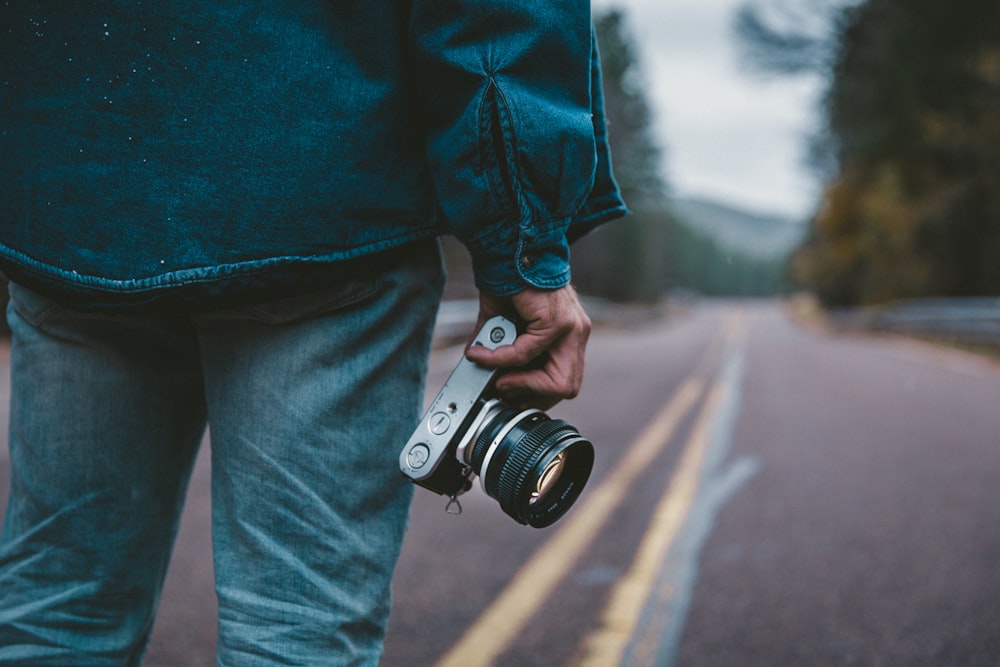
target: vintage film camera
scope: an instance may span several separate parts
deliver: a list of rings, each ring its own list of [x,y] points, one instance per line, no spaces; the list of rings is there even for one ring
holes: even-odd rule
[[[448,508],[453,514],[461,511],[456,497],[472,488],[472,475],[478,475],[486,493],[498,501],[503,511],[520,523],[539,528],[551,525],[565,513],[581,493],[591,472],[594,458],[594,446],[566,421],[552,419],[538,409],[520,409],[506,405],[493,391],[493,381],[497,371],[480,367],[463,356],[434,400],[400,454],[400,468],[404,475],[419,485],[451,498]],[[492,349],[513,343],[517,336],[516,326],[504,317],[495,317],[487,321],[475,337],[473,344],[484,345]]]

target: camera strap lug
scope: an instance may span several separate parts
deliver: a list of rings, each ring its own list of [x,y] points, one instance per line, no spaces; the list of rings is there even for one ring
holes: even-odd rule
[[[446,513],[454,515],[460,515],[462,512],[462,507],[457,495],[453,495],[449,496],[450,499],[446,507]]]

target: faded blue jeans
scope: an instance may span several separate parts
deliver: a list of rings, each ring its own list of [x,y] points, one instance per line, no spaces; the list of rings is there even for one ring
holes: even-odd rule
[[[14,284],[9,317],[13,333],[10,443],[11,491],[0,544],[0,666],[139,665],[150,632],[193,463],[207,421],[211,432],[213,545],[219,612],[218,664],[233,667],[285,665],[375,665],[379,660],[390,604],[390,580],[401,547],[412,491],[398,469],[398,455],[421,411],[428,350],[444,276],[436,245],[419,243],[410,259],[380,274],[348,280],[322,292],[213,313],[96,314],[68,309]]]

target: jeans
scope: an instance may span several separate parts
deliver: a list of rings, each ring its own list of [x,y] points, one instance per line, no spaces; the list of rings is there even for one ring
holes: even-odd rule
[[[377,665],[390,607],[390,583],[405,529],[413,486],[398,472],[398,454],[420,416],[430,339],[444,277],[436,244],[418,244],[409,259],[377,275],[360,276],[318,293],[214,312],[86,312],[67,308],[14,284],[11,289],[12,387],[10,435],[11,491],[0,544],[0,666],[138,665],[148,640],[195,456],[207,422],[210,426],[212,474],[212,532],[219,612],[217,664],[238,667],[285,665]]]

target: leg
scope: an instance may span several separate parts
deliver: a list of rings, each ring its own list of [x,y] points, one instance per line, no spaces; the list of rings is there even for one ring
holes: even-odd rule
[[[390,606],[389,585],[401,545],[412,491],[398,470],[398,454],[419,417],[431,333],[443,280],[436,244],[420,244],[406,263],[375,277],[359,278],[328,292],[205,317],[201,327],[213,455],[213,529],[220,614],[219,664],[239,667],[285,665],[377,665]]]
[[[204,425],[204,406],[194,331],[161,318],[78,313],[14,285],[9,318],[13,334],[10,438],[11,490],[0,546],[0,665],[36,666],[45,665],[138,665],[147,640],[178,521],[186,483]]]

